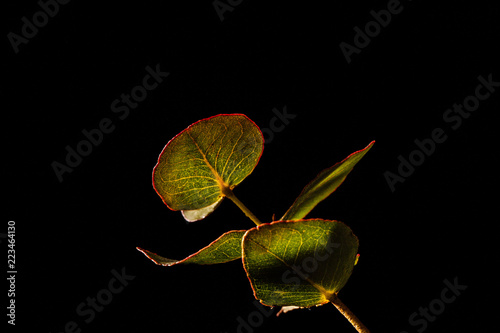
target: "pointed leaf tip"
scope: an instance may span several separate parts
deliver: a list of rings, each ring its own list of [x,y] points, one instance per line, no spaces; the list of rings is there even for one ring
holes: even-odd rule
[[[207,265],[224,263],[241,258],[241,242],[246,230],[234,230],[225,233],[207,246],[195,253],[181,260],[169,259],[158,255],[150,251],[137,247],[137,249],[156,264],[163,266],[170,266],[178,264],[194,264]]]
[[[281,219],[282,220],[296,220],[305,218],[310,211],[319,203],[325,199],[340,186],[354,167],[371,148],[376,141],[373,141],[363,149],[350,154],[347,158],[329,168],[326,169],[321,172],[308,184],[304,188],[293,204],[287,211]]]

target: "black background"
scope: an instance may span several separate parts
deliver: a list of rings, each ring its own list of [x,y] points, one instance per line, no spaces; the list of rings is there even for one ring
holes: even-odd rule
[[[426,1],[402,2],[403,10],[348,64],[338,45],[342,42],[353,43],[355,25],[361,28],[372,19],[369,11],[385,9],[388,1],[365,3],[338,0],[334,4],[276,1],[272,3],[246,0],[226,13],[222,22],[211,1],[187,2],[121,2],[115,5],[74,1],[60,7],[59,13],[16,53],[5,37],[4,143],[5,215],[1,232],[6,232],[8,220],[16,221],[16,332],[35,327],[39,332],[62,332],[67,322],[74,321],[83,332],[237,332],[238,317],[246,318],[256,310],[251,288],[239,261],[213,266],[157,267],[134,248],[139,246],[171,258],[184,258],[228,230],[249,228],[254,225],[227,199],[208,219],[187,225],[180,213],[169,211],[151,187],[151,172],[164,145],[176,134],[195,121],[220,113],[244,113],[262,128],[268,128],[275,108],[297,116],[265,146],[264,154],[253,173],[234,192],[262,221],[283,214],[303,187],[319,172],[376,139],[376,144],[337,191],[308,215],[346,222],[360,239],[360,261],[340,297],[373,332],[417,332],[408,321],[409,316],[440,296],[446,278],[469,287],[426,328],[426,332],[455,332],[482,331],[491,321],[481,314],[496,287],[488,281],[498,260],[493,249],[496,215],[492,215],[496,202],[494,186],[498,158],[495,143],[500,98],[497,90],[455,131],[442,119],[445,111],[474,93],[480,75],[500,81],[498,42],[500,36],[497,6],[455,1],[451,5]],[[267,318],[254,332],[355,331],[332,305]],[[406,157],[417,148],[413,140],[429,138],[435,128],[442,128],[448,137],[393,193],[383,176],[386,171],[397,173],[399,155]],[[83,138],[82,130],[96,128],[103,117],[111,119],[115,127],[88,156],[59,182],[52,168],[53,161],[64,163],[67,145],[74,148]],[[171,74],[122,120],[110,108],[111,102],[141,83],[148,65]],[[75,308],[107,287],[115,269],[134,277],[88,324]],[[23,15],[29,18],[40,9],[35,1],[4,4],[7,18],[3,34],[20,33]],[[4,307],[9,300],[2,290]],[[6,241],[0,246],[7,252]]]

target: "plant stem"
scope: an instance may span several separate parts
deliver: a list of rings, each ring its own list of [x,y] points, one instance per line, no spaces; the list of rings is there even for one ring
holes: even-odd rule
[[[226,188],[224,189],[223,190],[223,194],[236,204],[245,214],[245,215],[253,221],[256,225],[260,225],[262,223],[234,194],[231,189],[227,188]]]
[[[333,295],[330,300],[331,302],[354,327],[359,333],[370,333],[370,331],[363,324],[339,298],[335,295]]]

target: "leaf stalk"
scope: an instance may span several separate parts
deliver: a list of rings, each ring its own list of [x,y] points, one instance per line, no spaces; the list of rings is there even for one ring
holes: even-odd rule
[[[333,295],[330,299],[331,302],[354,327],[359,333],[371,333],[368,329],[354,314],[337,296],[338,295]]]
[[[222,189],[223,194],[232,201],[243,211],[245,215],[253,221],[257,226],[263,223],[262,222],[236,197],[231,189],[227,187],[226,187]]]

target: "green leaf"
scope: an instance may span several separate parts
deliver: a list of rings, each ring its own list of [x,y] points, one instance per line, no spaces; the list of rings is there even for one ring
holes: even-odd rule
[[[304,188],[293,204],[280,220],[297,220],[302,219],[320,202],[326,198],[339,187],[353,168],[369,150],[373,145],[375,141],[372,141],[368,146],[361,150],[354,152],[342,161],[324,170],[312,181],[307,185]]]
[[[224,234],[207,246],[195,253],[181,260],[177,260],[165,258],[147,250],[138,247],[136,248],[155,263],[155,264],[165,266],[170,266],[178,264],[195,264],[206,265],[223,263],[235,260],[241,258],[241,250],[242,238],[247,230],[233,230],[235,231],[230,231]]]
[[[270,306],[290,306],[309,307],[329,302],[340,290],[346,283],[351,274],[356,258],[358,246],[358,240],[349,227],[338,221],[315,219],[292,221],[280,221],[267,224],[263,224],[248,231],[243,238],[243,263],[254,292],[254,296],[264,304]]]
[[[169,208],[173,210],[182,210],[187,220],[192,221],[204,218],[216,208],[228,191],[232,189],[242,181],[253,171],[259,160],[263,150],[264,139],[260,129],[247,116],[240,114],[220,115],[201,120],[191,125],[171,140],[164,148],[153,171],[153,183],[155,190]]]

